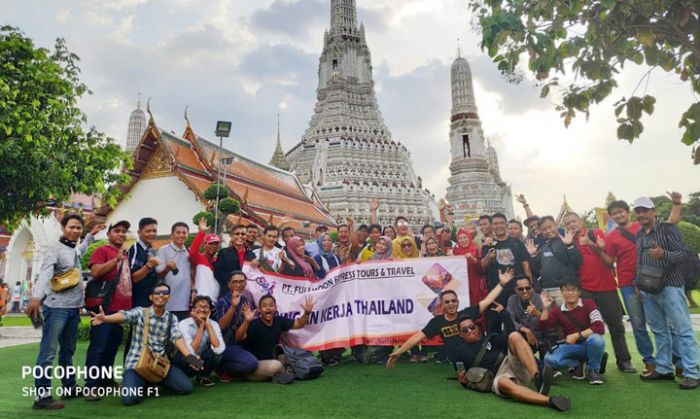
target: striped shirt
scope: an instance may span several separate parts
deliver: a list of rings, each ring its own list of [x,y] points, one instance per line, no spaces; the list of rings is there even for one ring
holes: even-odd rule
[[[665,282],[666,286],[679,287],[684,287],[685,283],[681,270],[681,264],[687,257],[687,252],[685,247],[682,242],[681,235],[676,225],[662,222],[657,219],[651,231],[647,234],[643,226],[638,232],[636,236],[637,259],[636,270],[638,276],[641,266],[648,265],[654,265],[663,267],[665,275]],[[649,255],[649,251],[655,243],[666,251],[662,259],[655,259]]]
[[[123,310],[119,312],[125,317],[124,323],[132,324],[133,330],[130,349],[124,363],[124,370],[135,369],[143,348],[143,342],[145,310],[150,310],[149,317],[148,345],[156,355],[163,355],[165,351],[168,340],[174,343],[178,339],[182,337],[178,326],[178,321],[175,315],[166,310],[162,316],[156,316],[152,306],[147,308],[141,307],[136,307],[130,310]]]

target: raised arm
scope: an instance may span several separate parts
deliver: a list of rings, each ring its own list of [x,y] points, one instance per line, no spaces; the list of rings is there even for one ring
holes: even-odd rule
[[[681,219],[682,200],[682,196],[680,193],[673,191],[675,192],[667,192],[667,193],[671,200],[672,204],[672,208],[668,218],[667,222],[671,224],[678,224]]]
[[[509,269],[505,271],[499,271],[499,282],[494,288],[484,299],[479,302],[479,312],[481,313],[485,311],[497,298],[505,287],[514,277],[514,273],[512,269]]]
[[[125,322],[125,316],[120,312],[115,313],[110,315],[106,315],[101,305],[98,313],[90,312],[91,318],[91,326],[97,326],[101,324],[120,324]]]
[[[529,205],[523,193],[515,196],[516,201],[520,203],[523,207],[526,213],[526,218],[531,218],[534,214],[531,210]]]
[[[305,299],[305,303],[302,306],[304,313],[294,321],[293,329],[299,329],[305,326],[308,320],[310,314],[314,306],[314,302],[311,296],[307,296]]]
[[[377,224],[377,212],[379,205],[378,199],[375,197],[371,199],[370,204],[370,223],[373,224]]]

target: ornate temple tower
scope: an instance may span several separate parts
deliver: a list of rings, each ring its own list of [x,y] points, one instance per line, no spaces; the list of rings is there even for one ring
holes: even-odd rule
[[[136,110],[135,108],[130,115],[127,136],[126,151],[133,151],[140,141],[148,125],[146,116],[141,107],[141,99],[139,93]]]
[[[283,150],[281,146],[280,130],[279,113],[277,116],[277,136],[276,147],[274,151],[273,155],[269,163],[272,166],[285,170],[289,171],[290,169],[289,165],[284,154]]]
[[[452,204],[455,211],[455,219],[459,222],[466,218],[477,217],[482,214],[491,214],[495,212],[504,212],[509,218],[513,216],[512,194],[510,188],[501,178],[496,151],[493,147],[485,144],[484,136],[479,117],[474,94],[471,71],[469,64],[458,51],[458,58],[452,63],[451,72],[452,104],[450,132],[450,144],[452,159],[450,167],[451,175],[445,198]]]
[[[372,197],[378,198],[380,205],[378,212],[379,222],[383,224],[393,223],[395,216],[404,215],[412,225],[418,226],[433,219],[429,206],[431,199],[429,193],[422,188],[413,168],[408,150],[399,142],[394,142],[384,122],[375,97],[370,50],[366,42],[364,25],[358,27],[355,0],[331,0],[331,27],[324,35],[324,47],[319,62],[318,75],[317,102],[309,126],[299,143],[287,153],[287,161],[303,182],[311,183],[332,214],[342,219],[351,215],[358,223],[369,222],[369,202]]]

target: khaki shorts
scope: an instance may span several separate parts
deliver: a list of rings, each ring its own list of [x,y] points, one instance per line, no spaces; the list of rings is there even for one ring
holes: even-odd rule
[[[532,381],[532,377],[527,369],[518,358],[509,351],[495,375],[492,387],[492,391],[497,395],[506,397],[500,393],[498,387],[499,380],[504,379],[510,379],[520,385],[527,386]]]

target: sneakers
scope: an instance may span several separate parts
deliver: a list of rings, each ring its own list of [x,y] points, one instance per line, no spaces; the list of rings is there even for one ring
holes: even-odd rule
[[[588,378],[589,384],[594,385],[598,385],[603,384],[603,379],[601,375],[598,371],[590,370],[588,372]]]
[[[272,382],[279,384],[288,384],[293,382],[294,378],[295,378],[293,374],[288,372],[279,372],[281,373],[276,373],[272,378]]]
[[[600,365],[599,372],[601,374],[605,374],[608,360],[609,356],[607,352],[604,352],[602,356]],[[636,370],[633,371],[636,372]]]
[[[323,365],[326,367],[333,367],[339,365],[339,361],[333,358],[323,362]]]
[[[409,362],[414,363],[420,362],[419,361],[420,355],[411,355]]]
[[[234,376],[225,372],[226,371],[220,370],[216,370],[216,374],[218,378],[221,383],[229,383],[233,381],[234,380]]]
[[[636,368],[634,368],[629,360],[628,360],[617,364],[617,368],[624,373],[635,373],[637,372]]]
[[[204,387],[211,387],[215,385],[216,383],[208,377],[206,376],[197,376],[195,379],[196,383]]]
[[[584,380],[585,378],[584,363],[579,361],[578,365],[576,367],[573,371],[571,375],[572,378],[576,380]]]
[[[564,396],[558,395],[550,397],[548,402],[549,406],[558,411],[567,411],[571,408],[571,403],[570,399]]]
[[[549,392],[550,388],[553,378],[553,370],[550,365],[545,365],[541,371],[536,373],[534,379],[536,389],[540,394],[547,395]]]
[[[64,408],[64,404],[62,402],[55,400],[51,397],[47,397],[41,399],[34,402],[32,408],[35,409],[56,410]]]
[[[679,385],[679,388],[685,390],[689,390],[697,388],[700,384],[700,380],[692,378],[686,377],[685,377]]]
[[[646,376],[654,372],[656,368],[656,365],[654,364],[645,364],[645,367],[643,371],[640,375],[640,377]]]
[[[674,381],[675,379],[674,374],[672,373],[665,374],[661,374],[656,371],[653,372],[647,375],[643,376],[640,377],[642,381]]]

